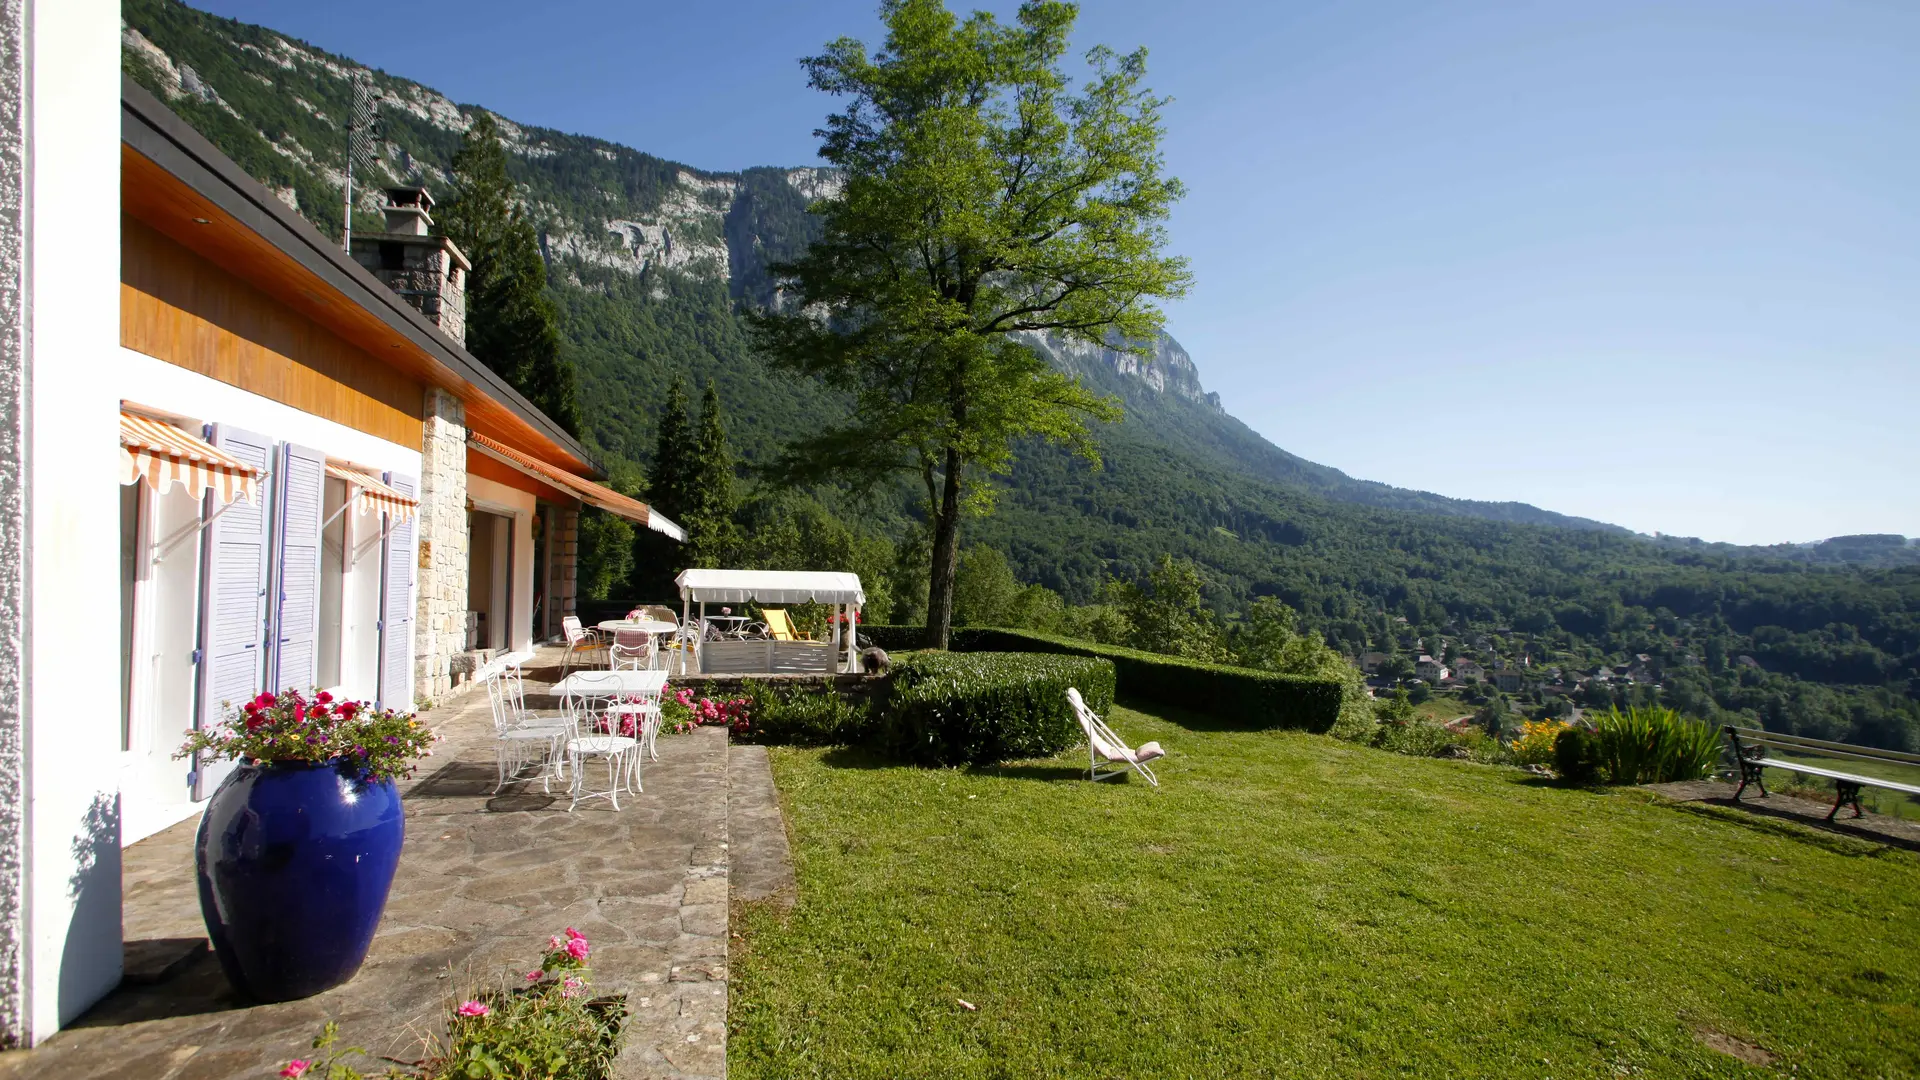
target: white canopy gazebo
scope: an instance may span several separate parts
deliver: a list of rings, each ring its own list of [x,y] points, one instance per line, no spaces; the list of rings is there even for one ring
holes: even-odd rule
[[[763,606],[808,603],[828,604],[836,609],[829,642],[735,641],[699,642],[698,653],[701,672],[832,672],[836,655],[844,653],[842,671],[858,670],[856,620],[865,596],[858,575],[848,572],[687,569],[676,578],[683,604],[683,625],[692,624],[697,604],[699,625],[705,626],[707,604],[759,604]]]

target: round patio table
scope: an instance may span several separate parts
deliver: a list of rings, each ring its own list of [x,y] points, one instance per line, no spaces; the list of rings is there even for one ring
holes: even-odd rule
[[[676,624],[655,620],[608,620],[597,623],[597,628],[610,633],[618,631],[637,631],[652,634],[670,633],[677,629]]]

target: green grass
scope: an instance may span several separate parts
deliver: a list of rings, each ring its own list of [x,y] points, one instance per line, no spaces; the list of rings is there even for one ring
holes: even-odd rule
[[[749,906],[735,922],[729,1065],[732,1077],[1543,1077],[1915,1076],[1920,1059],[1920,858],[1739,813],[1674,807],[1637,790],[1571,791],[1538,783],[1513,770],[1391,755],[1300,732],[1210,732],[1121,708],[1111,720],[1123,737],[1167,745],[1161,786],[1075,780],[1076,757],[978,770],[928,770],[893,765],[852,749],[771,751],[793,836],[801,899],[790,913]],[[1696,1034],[1711,1029],[1779,1054],[1776,1070],[1754,1068],[1701,1046]]]
[[[1472,715],[1477,709],[1460,699],[1449,695],[1437,695],[1414,707],[1416,717],[1442,724],[1463,716]]]

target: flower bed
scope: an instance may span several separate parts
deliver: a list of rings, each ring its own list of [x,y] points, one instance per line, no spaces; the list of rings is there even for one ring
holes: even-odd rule
[[[292,1060],[278,1074],[286,1080],[363,1080],[370,1075],[417,1080],[474,1080],[504,1077],[540,1077],[549,1080],[604,1080],[618,1051],[625,998],[592,998],[588,995],[590,942],[572,927],[548,939],[540,966],[495,988],[477,991],[447,1009],[445,1042],[431,1041],[422,1060],[406,1071],[390,1068],[379,1074],[363,1074],[347,1062],[366,1053],[362,1048],[338,1046],[337,1026],[329,1021],[313,1043],[314,1056]]]

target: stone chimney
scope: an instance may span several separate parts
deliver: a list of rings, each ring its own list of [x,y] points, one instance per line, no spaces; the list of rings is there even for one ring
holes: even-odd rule
[[[386,188],[384,232],[353,234],[351,252],[355,260],[413,305],[455,342],[464,346],[464,293],[470,262],[449,238],[431,234],[433,199],[423,186]]]

